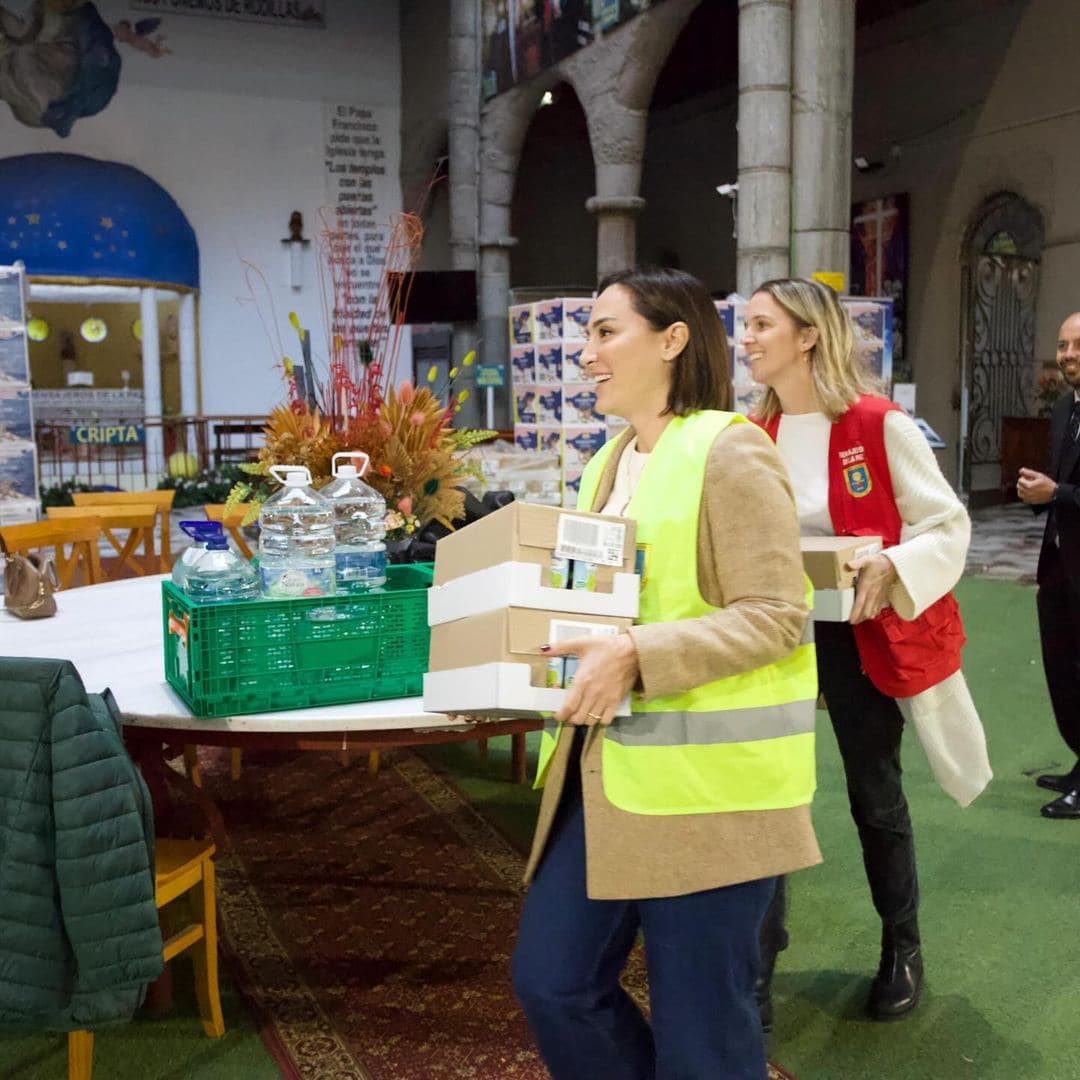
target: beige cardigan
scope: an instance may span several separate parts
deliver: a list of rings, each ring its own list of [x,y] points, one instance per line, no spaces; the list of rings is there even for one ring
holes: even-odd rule
[[[635,626],[631,631],[638,653],[642,692],[647,699],[679,692],[778,660],[798,644],[807,619],[795,505],[786,472],[771,440],[753,424],[735,424],[721,432],[712,447],[707,464],[698,535],[698,584],[704,599],[721,609],[702,618]],[[821,862],[808,808],[701,815],[638,815],[615,808],[604,795],[601,774],[601,732],[589,732],[581,762],[586,841],[587,895],[594,899],[636,899],[680,895],[797,870]],[[574,729],[568,724],[560,735],[548,772],[526,876],[529,881],[539,863],[563,788]],[[604,506],[612,487],[619,457],[635,433],[630,428],[622,436],[601,477],[592,509]]]

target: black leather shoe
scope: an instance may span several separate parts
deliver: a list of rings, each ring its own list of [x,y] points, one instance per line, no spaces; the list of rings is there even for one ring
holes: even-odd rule
[[[1073,772],[1062,774],[1044,774],[1037,777],[1036,782],[1037,786],[1049,790],[1065,793],[1078,782]]]
[[[923,965],[916,921],[912,919],[907,923],[883,928],[881,960],[878,973],[871,987],[867,1010],[871,1018],[884,1021],[902,1018],[915,1008],[921,995],[923,979]]]
[[[1072,788],[1058,798],[1040,808],[1042,816],[1052,819],[1080,819],[1080,788]]]

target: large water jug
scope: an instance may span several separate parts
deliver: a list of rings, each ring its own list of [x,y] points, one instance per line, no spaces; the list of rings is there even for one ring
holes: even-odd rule
[[[230,548],[223,533],[207,538],[206,548],[189,568],[184,585],[185,590],[192,600],[201,603],[248,600],[256,600],[260,594],[259,574],[253,566]]]
[[[283,488],[265,501],[259,514],[259,568],[264,596],[277,599],[331,595],[335,592],[335,555],[334,512],[330,503],[311,487],[311,475],[304,466],[272,466],[269,472],[283,484]]]
[[[387,554],[384,540],[386,529],[386,504],[383,496],[361,479],[370,463],[367,453],[347,451],[334,454],[332,463],[333,481],[319,492],[332,504],[335,517],[335,571],[337,592],[359,593],[383,586],[386,581]],[[338,464],[339,457],[361,460],[360,467],[352,463]]]
[[[202,520],[189,520],[179,522],[180,529],[191,538],[192,542],[175,561],[171,573],[171,581],[179,588],[184,589],[190,569],[201,555],[205,553],[210,538],[224,536],[222,522]]]

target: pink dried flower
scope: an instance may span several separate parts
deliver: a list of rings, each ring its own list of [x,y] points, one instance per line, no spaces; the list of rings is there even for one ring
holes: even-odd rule
[[[410,517],[412,515],[413,507],[413,502],[411,496],[404,496],[397,502],[397,507],[406,517]]]

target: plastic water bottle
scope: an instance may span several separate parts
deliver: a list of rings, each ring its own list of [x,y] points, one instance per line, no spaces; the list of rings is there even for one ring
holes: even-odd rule
[[[338,592],[359,593],[383,586],[387,576],[387,559],[385,537],[386,503],[381,494],[361,479],[369,464],[369,456],[362,452],[343,452],[334,454],[332,468],[334,479],[320,492],[332,505],[335,517],[335,573]],[[364,459],[359,469],[353,464],[338,464],[338,458]]]
[[[263,594],[269,598],[282,599],[331,595],[335,592],[335,543],[333,507],[323,496],[310,487],[311,479],[308,469],[302,466],[272,466],[270,473],[283,484],[283,488],[264,502],[259,517],[259,566]]]
[[[224,536],[222,522],[198,520],[180,521],[179,528],[194,541],[181,554],[174,563],[171,574],[171,581],[180,589],[184,588],[190,569],[206,550],[208,541],[215,536]]]
[[[231,550],[223,533],[208,538],[205,551],[201,553],[188,570],[184,588],[193,601],[200,603],[249,600],[258,599],[260,592],[258,571],[237,553]]]

